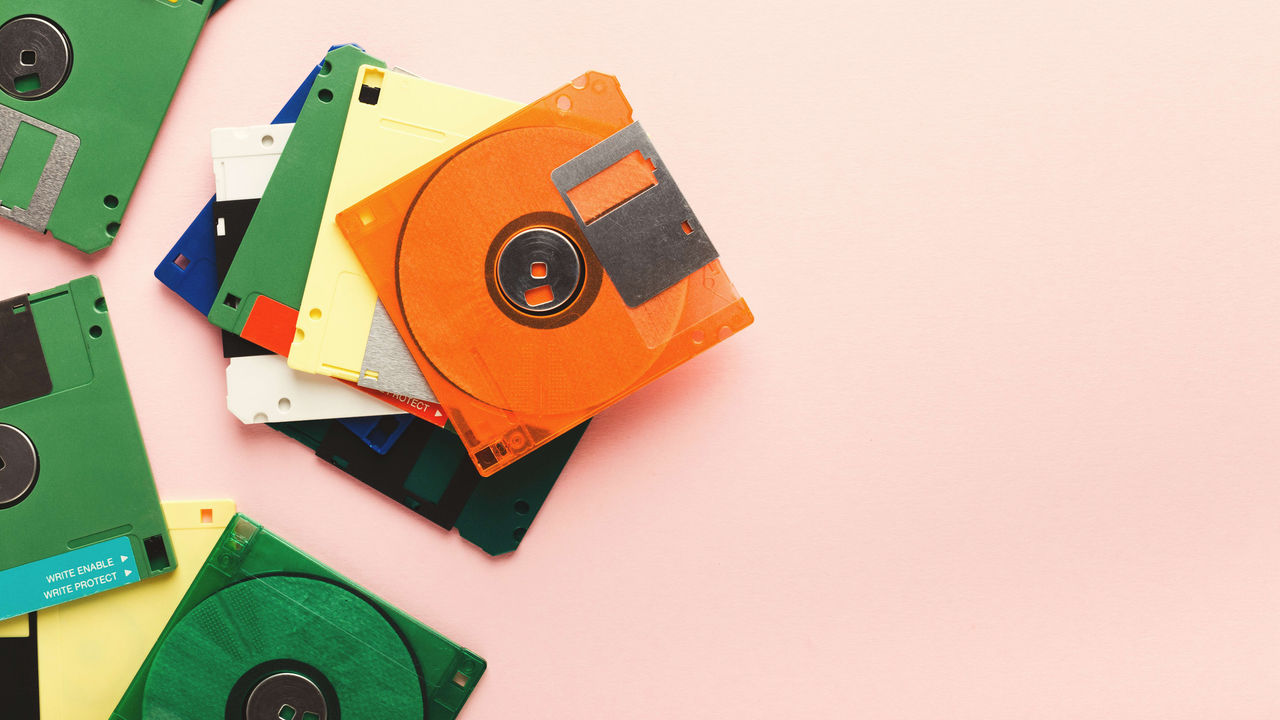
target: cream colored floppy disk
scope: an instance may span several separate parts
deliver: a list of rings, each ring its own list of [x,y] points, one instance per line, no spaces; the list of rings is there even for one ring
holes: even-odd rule
[[[292,369],[335,377],[385,392],[430,401],[435,399],[389,317],[380,308],[376,292],[334,220],[337,214],[521,108],[520,104],[440,84],[397,72],[363,65],[355,87],[298,318],[298,330],[287,361]]]

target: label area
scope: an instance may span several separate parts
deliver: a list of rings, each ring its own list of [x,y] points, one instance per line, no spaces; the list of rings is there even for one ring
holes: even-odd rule
[[[0,159],[0,204],[11,209],[27,209],[33,198],[41,177],[55,145],[56,135],[26,122],[20,122],[10,146]]]
[[[12,617],[136,582],[140,579],[131,543],[129,537],[119,537],[5,570],[0,571],[0,619]]]

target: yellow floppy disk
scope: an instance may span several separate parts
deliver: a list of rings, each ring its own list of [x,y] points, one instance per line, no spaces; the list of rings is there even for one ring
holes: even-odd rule
[[[379,302],[376,292],[335,221],[337,214],[521,108],[520,104],[421,79],[401,72],[363,65],[358,74],[316,244],[288,360],[292,369],[335,377],[392,394],[433,401],[434,396],[400,336]]]
[[[28,637],[29,633],[28,626],[28,620],[26,616],[18,616],[4,621],[0,621],[0,639],[5,638],[23,638]]]
[[[177,558],[177,570],[142,583],[38,611],[33,622],[25,615],[0,623],[0,650],[16,667],[31,668],[31,678],[3,693],[19,706],[17,717],[27,717],[32,709],[41,720],[76,720],[109,717],[236,510],[232,500],[163,502],[163,510]]]

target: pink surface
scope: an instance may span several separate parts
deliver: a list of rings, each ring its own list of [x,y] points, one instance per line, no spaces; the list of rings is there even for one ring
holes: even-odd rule
[[[102,277],[163,497],[233,496],[249,514],[491,661],[464,718],[540,718],[1262,718],[1280,715],[1280,310],[1280,10],[1274,2],[842,2],[452,3],[233,0],[203,38],[113,249],[92,259],[6,223],[0,229],[0,293],[42,289],[92,271]],[[265,121],[327,44],[350,40],[432,79],[528,101],[591,68],[616,73],[758,316],[756,326],[599,417],[516,556],[495,561],[337,472],[269,429],[241,427],[224,408],[223,364],[214,330],[150,276],[152,269],[210,192],[208,129]]]

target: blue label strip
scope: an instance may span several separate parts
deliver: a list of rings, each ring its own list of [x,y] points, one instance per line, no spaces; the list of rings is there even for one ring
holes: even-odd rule
[[[0,619],[6,619],[136,582],[140,579],[131,543],[129,537],[118,537],[109,540],[9,569],[0,571]]]

